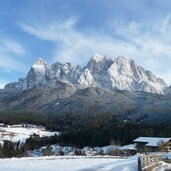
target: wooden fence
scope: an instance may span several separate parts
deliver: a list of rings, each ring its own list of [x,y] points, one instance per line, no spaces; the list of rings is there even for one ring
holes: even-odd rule
[[[155,168],[161,165],[163,158],[162,160],[162,155],[160,154],[141,154],[141,155],[138,159],[138,171],[150,171]]]

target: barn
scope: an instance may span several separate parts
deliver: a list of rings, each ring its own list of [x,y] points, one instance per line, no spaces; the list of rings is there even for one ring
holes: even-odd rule
[[[169,151],[167,152],[171,151],[171,138],[155,137],[140,137],[136,139],[133,142],[137,144],[137,151],[140,152],[150,152],[165,151]]]

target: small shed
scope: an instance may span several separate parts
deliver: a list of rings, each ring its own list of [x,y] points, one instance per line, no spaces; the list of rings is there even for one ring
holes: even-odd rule
[[[120,154],[126,156],[131,156],[136,154],[137,152],[136,144],[127,144],[129,145],[125,145],[121,147],[120,148]]]

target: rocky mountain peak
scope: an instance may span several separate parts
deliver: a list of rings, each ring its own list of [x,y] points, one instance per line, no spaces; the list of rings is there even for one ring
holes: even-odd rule
[[[39,57],[36,62],[32,65],[32,68],[39,69],[40,68],[44,68],[42,67],[47,68],[48,67],[47,64],[43,59],[44,58]]]
[[[122,63],[127,63],[132,62],[134,61],[130,58],[128,58],[123,56],[119,56],[113,61],[116,61]]]
[[[38,58],[36,62],[31,66],[30,70],[27,75],[26,78],[22,78],[22,80],[20,77],[18,84],[17,83],[17,88],[23,90],[32,88],[39,85],[45,84],[48,78],[49,73],[48,70],[48,66],[46,62],[41,58]]]
[[[120,56],[115,59],[113,59],[104,55],[94,54],[86,66],[82,69],[80,66],[76,66],[70,63],[63,64],[59,62],[54,63],[49,69],[47,63],[40,57],[32,66],[26,78],[22,79],[18,82],[14,84],[10,84],[5,87],[14,87],[21,90],[30,88],[41,85],[48,84],[49,82],[64,81],[74,85],[80,85],[80,87],[99,86],[113,90],[114,89],[133,91],[140,91],[154,93],[165,93],[167,88],[168,88],[166,84],[162,79],[158,78],[151,72],[139,66],[137,66],[134,60]]]
[[[101,55],[97,53],[96,53],[92,56],[91,60],[92,60],[98,63],[99,62],[103,61],[105,58],[105,56],[103,55]]]
[[[118,57],[115,59],[113,64],[116,64],[114,65],[118,67],[115,68],[118,68],[118,72],[120,72],[120,74],[126,74],[126,75],[130,73],[131,74],[136,74],[137,76],[138,72],[137,74],[138,70],[137,72],[138,67],[135,63],[135,61],[130,58],[122,57],[118,56],[120,57]]]
[[[90,63],[92,62],[97,63],[102,63],[106,61],[113,61],[112,58],[109,57],[104,55],[101,55],[97,53],[95,53],[91,58],[89,62]]]
[[[137,73],[137,67],[134,60],[133,60],[129,58],[121,57],[120,56],[116,58],[113,63],[110,69],[113,68],[113,69],[118,71],[115,71],[119,73],[117,74],[127,75],[131,74],[132,75],[136,73],[137,75],[136,71]]]
[[[113,60],[109,57],[102,55],[96,54],[94,55],[93,55],[89,62],[88,61],[87,67],[90,71],[92,73],[99,73],[103,72],[109,68],[109,67],[113,62]]]

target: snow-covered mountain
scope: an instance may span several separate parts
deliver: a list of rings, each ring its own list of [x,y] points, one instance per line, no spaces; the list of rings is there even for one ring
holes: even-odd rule
[[[48,81],[50,75],[47,63],[41,58],[39,58],[31,67],[31,68],[26,77],[27,78],[20,78],[18,82],[14,82],[10,83],[5,86],[5,89],[15,90],[16,89],[23,90],[33,88],[34,86],[43,85],[41,84],[46,84]]]
[[[140,91],[154,93],[162,94],[165,92],[169,92],[166,84],[163,79],[158,78],[151,72],[139,66],[137,66],[133,60],[128,58],[123,57],[119,57],[115,59],[101,55],[95,54],[84,68],[69,63],[63,64],[58,62],[54,63],[51,67],[48,67],[46,63],[43,59],[39,58],[32,66],[26,78],[21,79],[17,82],[7,84],[5,87],[6,90],[10,89],[11,90],[23,90],[30,89],[37,86],[42,85],[49,83],[54,83],[57,81],[66,82],[83,88],[91,86],[101,86],[113,90],[115,89],[133,91]]]

